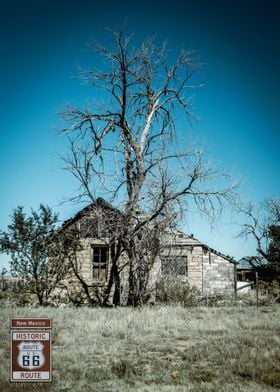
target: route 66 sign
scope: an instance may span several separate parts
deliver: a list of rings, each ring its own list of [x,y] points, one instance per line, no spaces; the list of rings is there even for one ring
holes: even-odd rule
[[[24,382],[36,381],[40,382],[47,381],[51,381],[51,331],[38,329],[34,330],[11,330],[11,381]]]
[[[39,342],[35,342],[35,343],[31,341],[32,342],[22,342],[18,345],[19,353],[17,358],[17,362],[19,366],[25,369],[32,370],[37,369],[43,366],[45,362],[45,358],[43,352],[44,345],[43,344]]]

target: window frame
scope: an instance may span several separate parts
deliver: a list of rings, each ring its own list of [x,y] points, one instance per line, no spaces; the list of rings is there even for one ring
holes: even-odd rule
[[[108,271],[109,255],[109,245],[105,244],[93,244],[91,247],[91,260],[92,276],[92,280],[95,282],[106,282],[107,280]],[[104,248],[106,252],[105,260],[107,261],[103,262],[102,261],[96,262],[94,261],[95,253],[96,248],[100,250],[99,257],[100,261],[102,257],[101,253]],[[104,277],[103,275],[102,277],[101,271],[105,271]]]
[[[161,258],[161,273],[163,277],[177,278],[181,278],[188,277],[188,256],[186,255],[162,255]],[[183,259],[184,261],[184,272],[183,274],[177,273],[179,272],[179,268],[175,269],[177,270],[174,269],[174,273],[173,274],[170,268],[171,273],[164,273],[164,268],[163,266],[165,261],[167,263],[169,260],[169,263],[178,263],[178,259]]]

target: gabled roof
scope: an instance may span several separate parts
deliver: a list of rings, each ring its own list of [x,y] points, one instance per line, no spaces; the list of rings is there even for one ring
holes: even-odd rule
[[[206,249],[215,254],[222,257],[228,261],[232,263],[237,263],[234,259],[229,256],[223,254],[219,252],[198,240],[192,235],[188,235],[183,232],[178,230],[174,228],[170,228],[166,230],[166,231],[161,242],[163,247],[172,244],[175,246],[201,246]],[[74,217],[63,222],[61,229],[62,230],[69,226],[88,214],[90,212],[96,207],[100,207],[105,210],[115,213],[117,216],[122,217],[121,211],[116,208],[102,198],[97,198],[95,202],[92,203],[85,207],[77,213]]]
[[[107,210],[113,212],[117,215],[121,216],[122,215],[120,211],[102,198],[98,198],[93,202],[85,207],[81,210],[76,213],[74,217],[64,221],[62,224],[61,229],[62,230],[71,225],[85,216],[92,211],[93,211],[93,209],[97,207],[101,207],[102,209]]]
[[[183,232],[173,228],[170,228],[166,230],[162,240],[162,245],[169,244],[167,245],[174,244],[184,246],[189,246],[202,245],[202,243],[191,235],[188,235],[184,233]]]
[[[169,246],[170,244],[176,246],[201,246],[205,249],[209,250],[210,252],[222,257],[228,261],[232,263],[237,263],[234,259],[214,249],[203,243],[197,239],[192,235],[188,235],[176,229],[171,228],[167,230],[163,240],[162,243],[163,246]]]

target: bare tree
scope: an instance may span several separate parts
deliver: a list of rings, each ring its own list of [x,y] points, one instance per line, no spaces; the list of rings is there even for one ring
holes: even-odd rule
[[[270,263],[272,258],[272,251],[271,247],[273,240],[275,247],[277,241],[277,248],[279,248],[279,238],[276,242],[276,232],[279,233],[280,219],[280,200],[277,198],[269,198],[257,206],[251,202],[244,205],[240,208],[241,212],[246,216],[247,220],[243,225],[239,236],[247,238],[250,237],[254,239],[256,243],[256,255],[250,258],[255,265],[261,267],[267,262]],[[278,256],[277,264],[279,269],[280,261]]]
[[[94,104],[83,109],[67,105],[61,113],[67,126],[63,131],[67,136],[69,143],[69,154],[63,157],[65,168],[75,176],[80,185],[79,192],[72,200],[88,199],[94,202],[98,196],[104,197],[118,207],[122,215],[122,219],[113,236],[119,250],[115,255],[111,275],[118,276],[118,258],[124,250],[128,256],[129,272],[129,286],[128,305],[137,306],[148,298],[147,285],[152,265],[158,256],[160,237],[166,228],[175,224],[193,205],[211,219],[220,213],[225,202],[232,202],[237,184],[232,184],[230,176],[218,170],[212,162],[205,160],[202,149],[195,149],[187,140],[187,127],[192,119],[192,91],[203,84],[198,81],[200,64],[194,53],[182,49],[175,61],[171,61],[165,44],[158,49],[153,40],[146,41],[136,50],[132,44],[132,37],[125,36],[122,32],[111,31],[114,41],[113,49],[91,44],[90,49],[98,52],[102,61],[102,70],[94,69],[80,70],[78,76],[83,83],[103,92],[101,104]],[[178,133],[178,117],[185,118],[185,128]]]

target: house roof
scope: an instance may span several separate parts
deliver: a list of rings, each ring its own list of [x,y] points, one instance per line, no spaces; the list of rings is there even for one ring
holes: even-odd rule
[[[66,220],[62,223],[61,230],[62,230],[71,225],[77,221],[81,218],[85,216],[90,212],[96,207],[100,207],[114,212],[118,215],[121,215],[121,213],[117,208],[113,207],[110,203],[106,201],[102,198],[97,198],[96,200],[79,211],[71,218],[67,220]]]
[[[237,269],[240,270],[254,270],[254,269],[266,264],[267,263],[260,263],[256,261],[254,256],[245,256],[239,260],[237,265]]]
[[[170,245],[170,243],[175,245],[189,246],[202,245],[202,243],[191,235],[188,235],[184,233],[183,232],[173,228],[170,228],[165,231],[162,242],[163,246],[166,244]]]
[[[210,247],[206,244],[202,242],[197,239],[192,235],[188,235],[176,229],[171,228],[166,231],[166,233],[162,242],[163,246],[169,246],[170,244],[176,246],[201,246],[205,249],[209,250],[210,252],[222,257],[228,261],[232,263],[237,263],[234,259]]]
[[[183,232],[173,228],[167,229],[163,238],[162,244],[163,246],[172,244],[176,246],[201,246],[206,249],[217,255],[222,257],[228,261],[232,263],[237,263],[234,259],[229,256],[225,255],[203,243],[197,239],[192,235],[188,235]],[[116,208],[102,198],[97,198],[95,202],[92,203],[85,207],[77,213],[74,217],[63,222],[61,229],[62,230],[77,221],[91,211],[96,207],[100,207],[116,213],[117,215],[122,216],[121,211]]]

